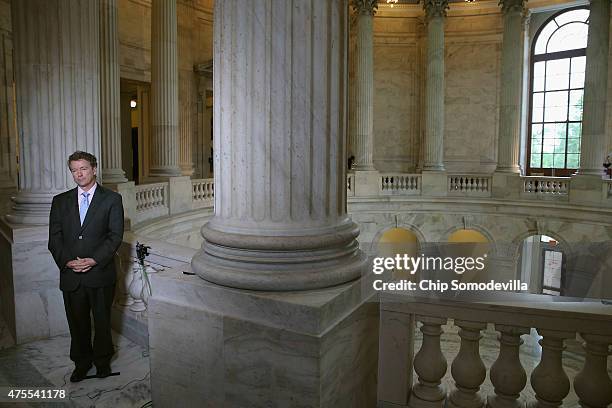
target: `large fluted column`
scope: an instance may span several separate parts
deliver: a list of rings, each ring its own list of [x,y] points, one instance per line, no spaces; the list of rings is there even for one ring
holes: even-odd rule
[[[579,174],[601,175],[603,168],[602,164],[606,155],[606,112],[609,44],[610,0],[591,0],[588,34],[588,43],[586,53],[586,64],[583,113],[583,129],[581,143],[581,153]]]
[[[520,114],[522,81],[523,51],[522,47],[524,6],[525,0],[501,0],[504,26],[502,45],[502,75],[501,102],[498,138],[498,162],[496,172],[520,173],[519,160],[520,130]]]
[[[126,182],[125,173],[122,168],[120,113],[120,99],[119,62],[118,51],[119,45],[117,23],[117,7],[116,0],[100,0],[100,112],[102,149],[101,160],[103,164],[103,182],[113,184]]]
[[[424,6],[427,24],[427,71],[426,94],[426,108],[424,154],[423,171],[444,171],[443,161],[444,157],[444,98],[445,93],[444,70],[444,20],[448,6],[448,0],[424,0]]]
[[[150,176],[155,177],[164,177],[181,176],[179,165],[178,110],[178,76],[177,53],[177,17],[176,0],[152,0],[151,32],[151,138],[152,146]]]
[[[352,100],[356,105],[354,109],[354,117],[355,123],[352,127],[351,142],[352,151],[355,157],[352,168],[356,170],[374,170],[373,159],[373,99],[374,93],[373,70],[373,17],[378,6],[376,0],[352,0],[352,6],[357,16],[356,29],[357,27],[355,50],[355,81],[353,88],[355,94]]]
[[[178,95],[179,111],[178,133],[179,145],[179,165],[182,175],[191,177],[194,173],[193,145],[194,141],[194,123],[196,115],[195,109],[197,101],[196,82],[195,74],[193,70],[194,63],[193,56],[193,47],[192,34],[194,30],[193,17],[193,9],[186,5],[180,3],[178,11],[178,70],[179,91]]]
[[[205,242],[192,262],[193,268],[204,279],[227,286],[263,290],[298,290],[331,286],[357,278],[365,261],[357,242],[358,228],[347,216],[345,208],[345,176],[346,90],[347,0],[306,0],[291,2],[224,0],[215,3],[214,88],[214,112],[215,216],[201,229]]]
[[[19,190],[12,213],[6,217],[13,223],[44,224],[48,222],[52,196],[75,186],[67,166],[67,157],[76,150],[85,150],[99,157],[100,143],[99,42],[99,4],[94,2],[30,0],[13,2],[11,6],[14,43],[14,58],[20,157],[19,180]]]

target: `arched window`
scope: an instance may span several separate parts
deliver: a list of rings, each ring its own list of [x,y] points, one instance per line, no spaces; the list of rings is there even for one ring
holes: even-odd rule
[[[582,123],[583,102],[589,10],[585,8],[576,8],[563,11],[553,16],[541,27],[534,40],[531,59],[530,104],[530,122],[527,149],[527,174],[539,174],[559,176],[569,176],[579,167]]]

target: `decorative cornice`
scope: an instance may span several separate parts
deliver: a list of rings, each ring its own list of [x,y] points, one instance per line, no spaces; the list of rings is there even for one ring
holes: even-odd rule
[[[423,7],[425,11],[427,21],[434,17],[446,17],[446,11],[449,7],[448,4],[448,0],[423,0]]]
[[[502,14],[506,14],[509,12],[519,12],[523,13],[525,10],[525,6],[526,0],[500,0],[498,5],[501,5],[502,9]]]
[[[377,12],[378,4],[377,0],[352,0],[352,6],[354,11],[359,14],[365,14],[374,16],[373,15]]]

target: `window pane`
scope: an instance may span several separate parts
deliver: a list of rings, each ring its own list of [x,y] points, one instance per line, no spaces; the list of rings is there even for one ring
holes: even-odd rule
[[[532,138],[531,143],[531,153],[541,153],[542,149],[542,139],[538,138]]]
[[[584,73],[572,73],[571,75],[570,84],[570,88],[582,88],[584,87],[585,75]]]
[[[544,105],[544,93],[539,92],[533,94],[533,106],[536,107],[543,107]]]
[[[541,155],[539,154],[531,154],[531,160],[530,167],[535,168],[539,168],[541,165]]]
[[[543,122],[543,117],[544,109],[542,108],[538,108],[534,107],[533,109],[532,116],[532,122]]]
[[[554,153],[565,153],[566,146],[565,144],[565,140],[563,139],[556,139],[555,142]]]
[[[536,62],[534,65],[534,79],[533,90],[536,91],[543,91],[544,89],[545,62],[543,61],[541,62]]]
[[[577,49],[586,48],[587,44],[588,26],[587,24],[580,22],[570,23],[561,27],[553,33],[548,43],[546,53]]]
[[[551,152],[550,154],[544,153],[542,159],[542,168],[552,168],[553,166],[553,155]]]
[[[567,23],[574,21],[580,21],[584,22],[588,19],[589,15],[589,9],[580,9],[578,10],[572,10],[561,14],[554,19],[560,27],[561,26]]]
[[[556,139],[550,139],[544,138],[543,141],[543,152],[546,153],[553,153],[555,148],[556,143]]]
[[[554,154],[554,168],[564,168],[565,166],[565,155],[563,154]]]
[[[567,120],[567,115],[568,91],[561,91],[559,92],[547,92],[545,98],[545,122],[562,121]]]
[[[566,138],[566,123],[554,123],[552,124],[544,124],[544,138],[548,138],[552,139],[557,138]]]
[[[580,147],[581,139],[579,138],[568,138],[567,148],[567,152],[570,153],[580,153]]]
[[[569,123],[568,133],[568,137],[571,138],[580,138],[581,134],[581,123]]]
[[[556,30],[558,26],[553,20],[548,23],[541,31],[538,37],[535,48],[535,55],[546,53],[546,45],[551,34]]]
[[[583,102],[583,90],[576,90],[574,91],[570,91],[570,107],[569,120],[582,120]]]
[[[583,73],[585,72],[586,60],[586,56],[579,56],[581,57],[577,57],[571,58],[571,72],[574,73]]]
[[[580,161],[580,155],[578,154],[568,154],[567,157],[567,168],[573,169],[577,169],[579,167]]]
[[[538,138],[541,139],[542,135],[542,125],[538,124],[536,125],[532,125],[532,133],[531,135],[532,139]]]
[[[569,85],[569,77],[570,61],[569,57],[564,59],[546,61],[546,91],[550,90],[567,89]]]

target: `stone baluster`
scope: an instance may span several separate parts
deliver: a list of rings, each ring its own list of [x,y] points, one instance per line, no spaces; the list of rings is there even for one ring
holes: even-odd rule
[[[117,22],[117,0],[101,0],[100,5],[100,112],[102,152],[101,156],[102,166],[102,179],[105,184],[114,184],[127,182],[122,165],[120,108],[120,71],[118,51],[119,45]]]
[[[482,336],[480,331],[486,328],[486,323],[455,320],[454,324],[460,328],[459,333],[461,340],[460,350],[453,362],[451,366],[451,372],[457,388],[450,393],[448,404],[448,408],[479,408],[483,406],[484,402],[484,398],[480,395],[479,390],[486,377],[486,368],[479,354],[479,341]]]
[[[490,369],[490,379],[494,387],[495,395],[488,395],[487,405],[492,408],[519,408],[524,405],[519,401],[520,393],[526,385],[527,378],[526,373],[520,362],[519,355],[519,350],[520,346],[523,342],[520,336],[530,332],[529,328],[495,324],[495,328],[500,332],[500,351],[497,359]]]
[[[152,147],[150,175],[154,177],[165,177],[180,176],[179,159],[178,114],[178,75],[177,52],[177,9],[176,0],[152,0],[151,31],[151,134]]]
[[[443,161],[444,155],[444,92],[445,87],[444,74],[444,20],[448,6],[448,0],[426,0],[422,3],[425,9],[427,25],[427,65],[425,134],[423,171],[444,171]]]
[[[538,341],[542,348],[542,353],[540,362],[531,375],[530,379],[532,387],[536,394],[536,400],[528,404],[528,408],[551,408],[560,407],[564,398],[568,395],[570,388],[570,384],[569,379],[563,368],[562,359],[563,343],[565,338],[570,338],[575,336],[575,332],[567,332],[547,330],[538,330],[538,333],[544,337]]]
[[[373,105],[374,83],[373,40],[373,17],[378,6],[376,0],[352,0],[352,5],[356,15],[357,27],[355,51],[355,79],[354,88],[355,96],[351,99],[355,102],[354,113],[354,124],[351,128],[351,144],[355,159],[351,168],[358,170],[374,170],[373,159]]]
[[[443,407],[446,394],[445,388],[441,385],[441,379],[445,375],[447,368],[447,361],[441,350],[440,337],[443,332],[441,326],[446,323],[447,319],[435,317],[417,316],[417,321],[421,321],[422,325],[420,329],[423,334],[423,341],[420,349],[414,359],[414,368],[418,377],[418,381],[414,386],[409,401],[409,407],[414,408],[426,408]]]
[[[215,71],[214,108],[216,124],[214,132],[215,215],[201,230],[204,241],[201,249],[192,260],[193,269],[204,279],[227,286],[259,290],[301,290],[332,286],[358,278],[367,261],[357,242],[358,228],[346,214],[346,163],[345,150],[346,128],[346,78],[347,2],[343,0],[305,0],[286,2],[224,0],[215,3],[215,38],[214,51]]]
[[[581,142],[580,168],[577,173],[583,175],[590,175],[601,176],[603,168],[602,164],[606,155],[605,147],[606,129],[606,113],[609,48],[610,0],[590,0],[590,13],[588,33],[588,41],[586,53],[586,66],[584,91],[583,120],[583,131]]]
[[[586,352],[585,362],[582,369],[574,379],[574,389],[579,399],[579,403],[582,408],[605,408],[612,403],[612,381],[608,375],[607,366],[607,358],[609,354],[609,345],[612,344],[612,337],[587,334],[581,333],[581,337],[586,341],[583,346]]]

